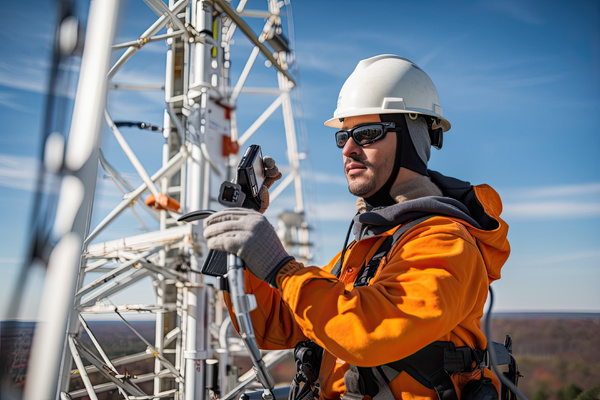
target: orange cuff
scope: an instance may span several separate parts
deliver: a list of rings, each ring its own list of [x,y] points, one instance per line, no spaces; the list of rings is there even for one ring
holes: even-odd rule
[[[303,264],[294,260],[292,260],[287,263],[279,270],[277,275],[275,281],[277,288],[280,288],[282,283],[285,277],[292,275],[297,271],[304,268]]]

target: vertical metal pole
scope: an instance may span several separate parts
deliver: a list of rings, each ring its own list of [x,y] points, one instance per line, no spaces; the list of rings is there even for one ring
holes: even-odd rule
[[[191,155],[188,167],[188,193],[188,210],[195,210],[207,207],[209,199],[209,187],[200,183],[210,184],[210,173],[208,164],[203,155],[198,143],[191,143]],[[200,96],[196,100],[194,107],[199,107],[201,118],[205,118],[207,106],[208,89],[210,85],[211,57],[211,46],[201,43],[194,43],[191,48],[190,77],[190,87],[200,92]],[[208,1],[196,0],[192,2],[192,23],[198,31],[212,31],[212,5]],[[199,135],[205,135],[205,125],[201,125]]]
[[[191,64],[193,67],[190,72],[190,87],[197,90],[210,87],[210,66],[211,46],[199,42],[192,45],[192,49]],[[212,12],[213,8],[211,2],[200,0],[194,0],[192,4],[192,23],[198,32],[204,31],[213,32],[212,19]]]
[[[299,174],[299,160],[296,140],[296,136],[292,109],[291,104],[290,95],[291,83],[282,73],[278,72],[279,86],[281,91],[282,107],[286,136],[288,155],[288,157],[294,180],[295,198],[295,212],[304,212],[304,206],[302,196],[302,189],[301,180]]]
[[[165,100],[167,107],[174,92],[174,46],[170,46],[166,53]],[[167,332],[166,326],[168,319],[165,312],[156,313],[155,326],[155,346],[160,355],[164,353],[164,337]],[[158,275],[154,283],[156,294],[157,305],[163,305],[168,303],[165,279],[164,275]],[[159,376],[162,366],[159,359],[155,357],[154,366],[155,375],[153,389],[155,394],[159,394],[163,389],[163,383],[164,379]],[[168,114],[165,110],[163,118],[163,130],[165,137],[172,134],[172,125]],[[167,142],[163,146],[163,165],[169,157],[169,147]],[[166,228],[166,213],[161,211],[160,220],[160,229]],[[160,256],[160,265],[165,266],[165,251],[161,249]],[[169,45],[175,39],[171,39]],[[164,191],[164,186],[160,189]]]
[[[205,380],[205,362],[208,354],[206,346],[209,333],[207,323],[208,322],[206,297],[207,291],[203,284],[195,277],[185,291],[186,301],[187,305],[185,314],[186,318],[186,334],[184,360],[185,358],[185,375],[184,400],[198,400],[206,397]],[[191,266],[195,269],[197,269],[196,257],[192,256]]]
[[[61,239],[51,253],[42,298],[37,328],[34,337],[25,392],[25,400],[48,400],[57,399],[61,360],[67,363],[68,353],[65,341],[68,320],[73,308],[83,242],[89,228],[90,211],[94,193],[98,160],[98,148],[103,111],[105,107],[108,69],[118,13],[119,0],[94,0],[90,5],[88,25],[73,116],[66,150],[65,169],[72,174],[63,177],[54,232]]]
[[[188,400],[204,399],[207,395],[205,379],[208,350],[207,345],[210,338],[207,309],[209,305],[207,297],[209,292],[203,283],[200,276],[195,273],[189,273],[189,285],[183,291],[186,306],[183,313],[185,320],[184,363],[182,367],[184,371],[185,381],[183,399]],[[199,142],[192,140],[187,143],[190,148],[191,156],[187,165],[186,174],[187,179],[185,192],[187,197],[185,201],[188,210],[194,210],[207,208],[210,198],[210,169],[207,161],[202,153]],[[196,103],[184,105],[194,107],[195,111],[199,111],[200,119],[205,119],[208,95],[207,91],[211,84],[211,46],[200,43],[193,43],[191,47],[190,63],[186,69],[190,79],[190,88],[198,95],[194,96]],[[212,6],[209,2],[194,0],[191,5],[191,20],[192,24],[198,32],[213,32]],[[192,253],[190,261],[193,270],[199,270],[198,254]],[[197,141],[200,135],[206,135],[204,122],[196,125]]]
[[[163,330],[164,323],[164,312],[160,312],[156,314],[155,325],[155,347],[158,353],[162,354],[164,347],[164,328]],[[164,278],[162,275],[158,275],[154,283],[156,294],[156,302],[158,306],[164,306]],[[155,356],[154,363],[154,371],[155,375],[153,383],[154,394],[159,394],[162,388],[161,379],[159,376],[162,366],[159,359]]]
[[[166,57],[165,94],[165,101],[167,109],[164,114],[163,130],[166,141],[163,147],[163,165],[169,163],[174,156],[179,153],[185,134],[176,129],[178,123],[172,120],[172,116],[180,121],[184,119],[182,110],[185,106],[185,96],[187,89],[188,42],[181,37],[173,37],[167,40],[169,47]],[[169,344],[165,344],[165,335],[177,328],[182,326],[184,315],[180,312],[181,308],[180,290],[173,279],[167,278],[163,274],[155,283],[157,290],[157,303],[162,304],[176,304],[178,311],[169,311],[158,314],[156,320],[155,342],[160,355],[169,359],[177,370],[181,370],[183,353],[182,344],[182,337],[186,336],[185,327],[175,341]],[[182,176],[186,166],[182,166],[179,172],[170,177],[161,179],[161,191],[181,203]],[[177,399],[181,399],[185,381],[176,380],[171,376],[158,377],[154,378],[154,395],[169,390],[176,390],[178,394]],[[160,253],[160,267],[167,269],[172,269],[177,250],[165,248]],[[168,213],[162,211],[160,217],[160,231],[172,228],[176,224]],[[155,374],[163,370],[163,366],[157,358],[155,362]],[[169,8],[174,9],[176,4],[175,0],[169,0]],[[171,25],[166,31],[173,33],[174,29]],[[181,12],[177,12],[175,18],[179,18]],[[179,25],[183,26],[186,21],[182,21]],[[181,375],[186,379],[182,371]]]
[[[305,210],[303,200],[301,178],[299,173],[300,169],[296,135],[293,112],[290,95],[291,83],[282,73],[278,72],[279,87],[281,91],[282,107],[286,136],[289,160],[293,177],[295,198],[295,213],[304,213]],[[300,252],[304,262],[308,261],[310,257],[308,234],[308,230],[305,221],[302,226],[296,227],[297,242],[301,243]]]
[[[287,147],[288,151],[288,157],[291,168],[291,173],[293,177],[295,200],[295,213],[302,213],[305,211],[303,202],[301,178],[299,174],[300,167],[297,146],[297,141],[290,95],[291,83],[282,73],[278,72],[279,87],[281,91],[282,105],[282,109],[286,134]],[[300,227],[296,227],[297,240],[301,243],[309,243],[306,236],[307,229]],[[308,260],[309,255],[307,246],[301,245],[300,251],[304,260]]]

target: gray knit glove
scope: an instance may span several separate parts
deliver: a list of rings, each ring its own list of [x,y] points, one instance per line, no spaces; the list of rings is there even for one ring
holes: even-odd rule
[[[264,173],[265,177],[262,185],[259,192],[259,196],[261,200],[261,207],[259,211],[260,213],[264,213],[268,207],[270,203],[269,189],[275,181],[279,180],[282,176],[282,175],[275,163],[274,159],[266,155],[263,159]]]
[[[211,215],[204,220],[204,233],[209,248],[234,254],[243,260],[250,271],[260,279],[275,287],[275,278],[280,269],[288,262],[294,259],[285,250],[273,227],[263,215],[256,211],[243,208],[229,208]]]

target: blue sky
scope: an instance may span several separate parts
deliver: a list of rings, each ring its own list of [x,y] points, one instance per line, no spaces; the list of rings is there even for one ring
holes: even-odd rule
[[[503,278],[494,284],[497,311],[530,310],[600,311],[600,140],[596,120],[600,113],[600,2],[593,0],[564,2],[550,1],[379,1],[375,2],[302,0],[293,3],[294,39],[308,153],[312,167],[311,216],[314,233],[314,265],[324,265],[342,246],[348,223],[354,212],[354,199],[347,191],[339,151],[335,146],[331,130],[322,124],[331,117],[342,84],[360,59],[387,52],[407,57],[421,66],[436,84],[445,116],[452,124],[441,151],[433,150],[429,168],[476,184],[489,183],[504,198],[504,219],[509,223],[512,254],[503,271]],[[23,255],[27,237],[41,128],[55,9],[55,2],[38,0],[29,2],[12,2],[1,5],[0,57],[0,187],[0,304],[4,304]],[[162,93],[141,93],[135,102],[127,94],[111,93],[109,100],[119,104],[112,116],[162,124]],[[153,44],[114,79],[119,82],[160,83],[164,73],[164,45]],[[128,41],[141,34],[153,19],[141,1],[127,1],[120,37]],[[152,164],[160,161],[162,138],[131,134],[130,138],[139,146],[147,146],[141,162]],[[281,140],[263,133],[254,140],[263,146],[264,153],[285,161]],[[240,58],[251,48],[239,40],[233,50]],[[115,196],[106,194],[98,204],[115,205]],[[265,9],[264,1],[249,1],[249,9]],[[26,296],[35,305],[37,297],[35,283]],[[86,1],[76,3],[81,14],[86,15]],[[104,144],[111,147],[111,137],[105,135]],[[275,203],[271,215],[281,210]]]

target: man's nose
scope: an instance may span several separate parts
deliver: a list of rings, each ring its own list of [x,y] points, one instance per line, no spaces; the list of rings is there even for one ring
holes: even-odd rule
[[[362,150],[360,146],[358,146],[352,137],[349,137],[342,150],[342,154],[347,157],[359,154]]]

